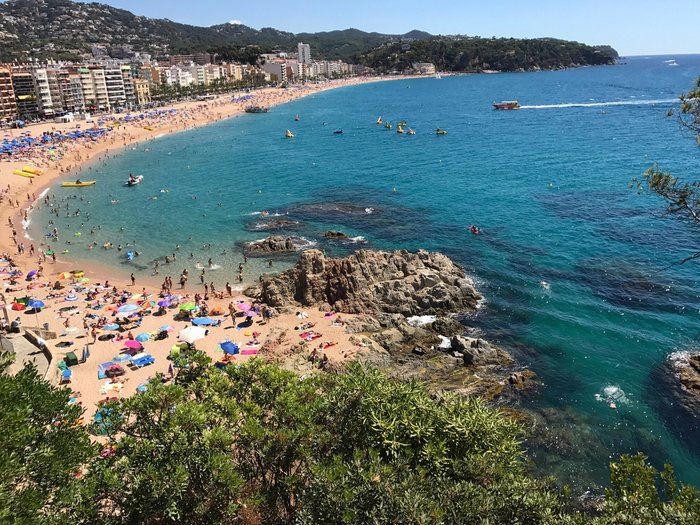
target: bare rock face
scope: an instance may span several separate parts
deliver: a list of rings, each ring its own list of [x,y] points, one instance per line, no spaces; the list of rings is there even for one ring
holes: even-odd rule
[[[700,414],[700,354],[695,353],[689,356],[686,363],[677,365],[677,371],[680,382],[682,386],[683,398],[681,402],[689,411],[697,415]]]
[[[326,258],[320,250],[307,250],[302,253],[299,261],[293,268],[263,281],[257,292],[262,301],[274,307],[294,303],[304,306],[328,305],[336,311],[351,313],[375,313],[380,312],[400,314],[406,316],[440,314],[474,309],[481,297],[461,268],[444,255],[425,251],[413,253],[404,250],[392,252],[361,250],[347,257],[338,259]]]
[[[262,240],[251,242],[246,247],[247,254],[252,256],[284,252],[292,252],[296,249],[292,237],[274,236],[270,236]]]

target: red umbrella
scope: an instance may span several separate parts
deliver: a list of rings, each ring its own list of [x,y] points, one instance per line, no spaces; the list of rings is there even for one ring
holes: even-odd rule
[[[26,307],[27,306],[21,303],[13,303],[11,309],[17,311],[21,311],[25,309]]]
[[[139,341],[133,340],[127,340],[124,342],[124,346],[131,349],[139,349],[143,348],[143,346]]]

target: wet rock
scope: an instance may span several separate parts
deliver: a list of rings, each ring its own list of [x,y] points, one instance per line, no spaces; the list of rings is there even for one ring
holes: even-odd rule
[[[279,218],[273,218],[268,220],[251,223],[248,227],[248,230],[253,231],[266,231],[289,230],[298,230],[301,226],[301,222],[282,217]]]
[[[350,237],[346,234],[342,232],[330,230],[325,232],[323,236],[328,239],[344,240],[348,240]]]
[[[480,366],[489,365],[508,364],[513,361],[508,354],[482,339],[459,336],[453,336],[451,339],[451,350],[459,352],[463,354],[464,363],[469,366]]]
[[[270,236],[266,238],[258,241],[251,242],[247,244],[245,250],[249,256],[264,255],[275,253],[286,253],[295,251],[296,247],[292,237],[274,236]]]
[[[425,251],[414,253],[402,250],[390,252],[361,250],[347,257],[338,259],[326,258],[320,250],[307,250],[302,253],[299,262],[292,268],[278,275],[265,279],[260,287],[258,295],[262,301],[272,306],[296,302],[304,306],[330,305],[336,311],[351,313],[373,313],[380,312],[397,313],[405,316],[437,314],[474,310],[481,297],[461,268],[444,255]]]

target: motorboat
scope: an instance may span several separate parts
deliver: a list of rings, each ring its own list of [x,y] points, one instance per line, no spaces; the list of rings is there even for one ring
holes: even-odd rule
[[[492,103],[493,108],[497,110],[511,110],[520,108],[520,103],[516,100],[511,101],[503,101],[499,103],[495,102]]]
[[[134,186],[142,182],[144,176],[140,175],[136,175],[138,176],[130,176],[129,180],[125,183],[125,186]]]
[[[333,133],[337,135],[342,134],[343,134],[343,130],[342,129],[338,129],[333,132]]]
[[[447,134],[447,130],[439,128],[437,128],[436,133],[438,135],[445,135]]]

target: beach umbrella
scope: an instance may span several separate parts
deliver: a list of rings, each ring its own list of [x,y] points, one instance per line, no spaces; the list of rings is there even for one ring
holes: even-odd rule
[[[117,330],[119,329],[119,325],[115,323],[109,323],[111,324],[106,324],[102,327],[106,330]]]
[[[142,334],[138,334],[135,338],[136,341],[143,342],[150,340],[150,334],[146,333],[140,333]]]
[[[17,303],[13,303],[11,309],[17,311],[21,311],[25,309],[26,307],[24,304],[15,302]]]
[[[70,294],[65,297],[65,301],[71,302],[75,301],[79,300],[78,299],[77,295],[73,294]]]
[[[157,303],[157,304],[159,307],[166,308],[170,306],[171,304],[172,303],[168,300],[162,300]]]
[[[220,343],[220,346],[222,350],[223,350],[225,354],[234,355],[238,354],[239,352],[239,346],[229,341],[225,341],[225,342]]]
[[[169,332],[173,330],[173,327],[170,325],[161,325],[163,326],[159,327],[159,331],[167,331]]]
[[[135,349],[142,349],[143,345],[139,341],[135,340],[127,340],[123,343],[126,348]]]
[[[187,302],[181,305],[180,306],[180,310],[183,311],[191,311],[195,309],[197,305],[193,302]]]
[[[140,393],[146,392],[146,391],[148,387],[147,383],[142,383],[137,386],[136,391]]]
[[[30,280],[34,278],[37,275],[38,271],[36,270],[31,270],[27,275],[27,279]]]
[[[120,312],[116,313],[116,315],[117,318],[127,318],[131,316],[138,315],[134,312]]]
[[[35,299],[32,299],[28,301],[27,306],[36,310],[40,309],[45,307],[45,303],[43,301]]]
[[[117,310],[119,313],[132,312],[136,311],[139,308],[138,305],[132,304],[125,304],[118,308],[118,310]]]
[[[239,303],[237,306],[238,309],[242,311],[247,311],[251,309],[251,305],[246,303]]]
[[[86,277],[83,277],[79,279],[79,282],[83,283],[87,283],[90,282],[90,279]]]
[[[184,329],[180,332],[178,336],[179,340],[187,343],[192,344],[196,341],[204,338],[208,334],[208,330],[197,326],[191,326]]]

